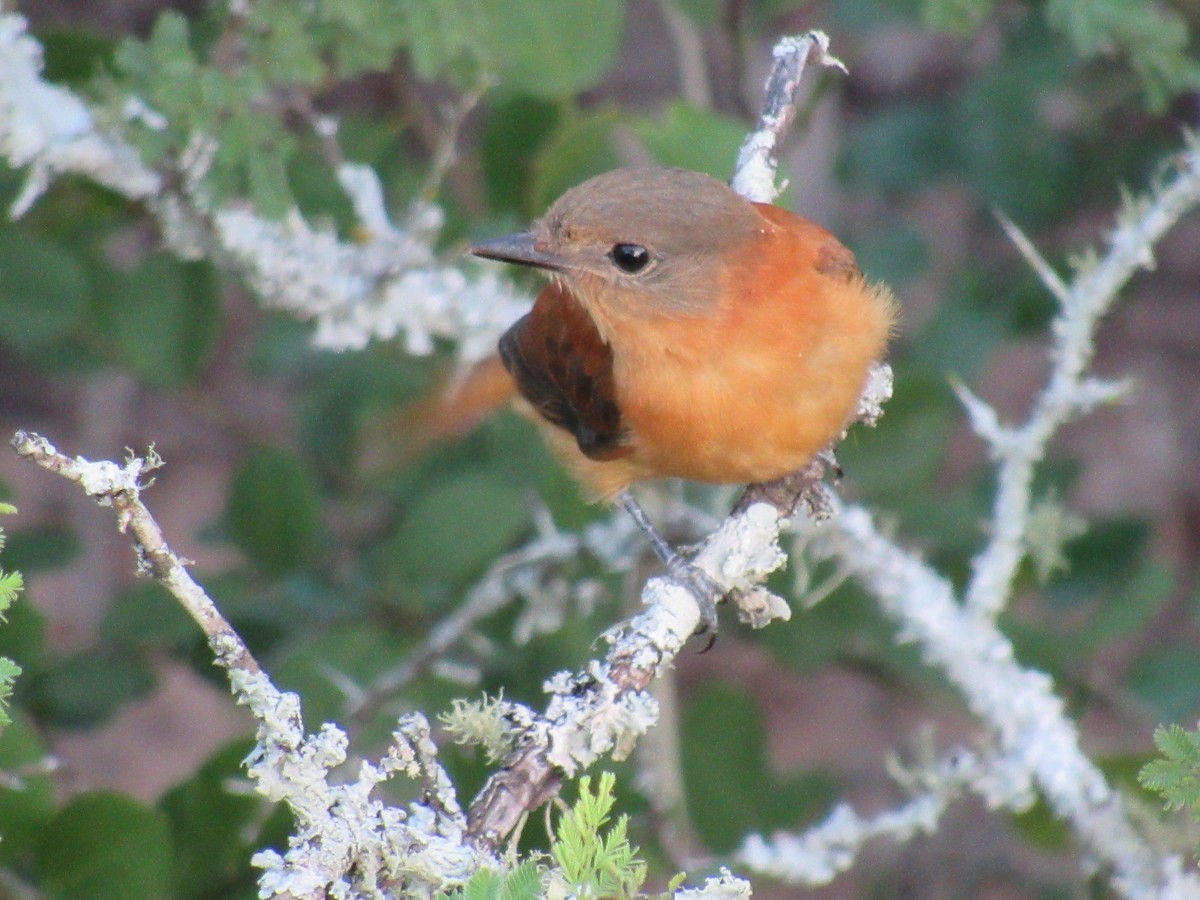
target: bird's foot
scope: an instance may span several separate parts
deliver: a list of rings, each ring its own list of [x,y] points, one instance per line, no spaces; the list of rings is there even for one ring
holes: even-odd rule
[[[717,606],[724,598],[728,592],[719,585],[707,572],[676,554],[667,564],[669,574],[689,590],[697,604],[700,614],[700,621],[694,633],[698,635],[709,635],[710,639],[703,652],[711,648],[717,637],[719,626]]]
[[[828,494],[821,482],[827,472],[833,472],[835,484],[842,477],[842,470],[830,451],[818,455],[801,470],[771,481],[749,484],[731,511],[731,515],[740,514],[756,502],[765,502],[773,506],[785,517],[792,517],[802,505],[806,507],[810,516],[817,520],[827,519],[830,514]]]

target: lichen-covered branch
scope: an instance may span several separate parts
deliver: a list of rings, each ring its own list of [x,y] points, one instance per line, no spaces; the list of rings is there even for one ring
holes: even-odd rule
[[[958,391],[977,433],[986,440],[998,467],[998,485],[986,548],[974,559],[966,603],[983,615],[996,615],[1009,599],[1012,583],[1024,554],[1033,494],[1032,485],[1035,466],[1042,460],[1051,437],[1068,421],[1122,395],[1126,385],[1102,381],[1087,375],[1095,349],[1096,328],[1130,278],[1139,269],[1153,267],[1153,246],[1183,215],[1200,204],[1200,145],[1190,136],[1188,149],[1177,157],[1176,177],[1146,198],[1126,197],[1103,258],[1090,251],[1079,260],[1076,273],[1069,285],[1063,283],[1014,224],[1002,219],[1005,229],[1061,306],[1052,326],[1051,373],[1026,422],[1019,427],[1002,426],[993,409],[960,384]]]
[[[1011,643],[989,616],[981,616],[960,604],[949,581],[880,533],[867,510],[848,506],[837,515],[828,529],[829,551],[854,568],[855,575],[877,598],[885,611],[899,622],[901,640],[916,643],[928,663],[944,672],[974,714],[993,731],[998,762],[970,784],[994,806],[1023,811],[1041,791],[1058,816],[1071,823],[1088,852],[1113,869],[1113,885],[1127,897],[1160,897],[1179,869],[1179,858],[1159,855],[1134,828],[1122,801],[1081,748],[1079,735],[1048,675],[1019,665]],[[1200,898],[1200,878],[1189,874],[1186,884]]]
[[[516,738],[516,747],[500,770],[488,782],[471,806],[469,834],[480,846],[494,850],[526,814],[556,794],[561,780],[584,770],[606,754],[620,760],[629,754],[637,738],[657,721],[657,703],[646,690],[651,681],[667,670],[695,630],[700,618],[698,608],[689,590],[662,577],[649,581],[641,597],[646,608],[641,614],[609,631],[605,636],[611,647],[603,660],[594,660],[576,673],[560,672],[544,685],[551,697],[543,714],[528,713],[528,725]],[[695,561],[723,587],[749,592],[784,561],[776,541],[781,521],[773,507],[759,503],[740,515],[729,519],[705,543]]]
[[[885,836],[902,843],[922,834],[935,833],[946,809],[972,775],[980,773],[984,768],[973,754],[961,750],[928,771],[921,773],[919,791],[901,806],[869,816],[860,815],[847,803],[837,803],[823,820],[802,833],[777,832],[768,837],[753,833],[746,838],[737,855],[738,861],[752,871],[788,883],[817,887],[829,883],[839,874],[853,867],[864,844],[870,840]]]
[[[526,297],[494,273],[453,260],[442,261],[432,248],[443,219],[439,208],[419,200],[397,228],[386,213],[382,188],[373,169],[344,162],[335,171],[361,222],[359,241],[340,241],[331,226],[310,224],[295,210],[281,221],[267,220],[242,203],[215,207],[202,186],[217,149],[213,139],[197,133],[169,180],[147,166],[119,134],[104,129],[77,94],[42,79],[42,47],[26,33],[26,20],[15,13],[0,14],[0,153],[13,167],[26,169],[26,184],[10,212],[15,217],[27,211],[55,178],[67,174],[83,175],[134,201],[145,203],[158,221],[168,247],[184,258],[210,257],[243,276],[264,303],[316,323],[315,343],[333,349],[363,348],[371,340],[401,339],[409,353],[428,354],[438,338],[454,340],[463,361],[473,361],[493,353],[497,337],[525,311]],[[125,104],[124,117],[165,126],[159,115],[134,96]]]
[[[116,512],[119,529],[133,538],[139,572],[157,580],[173,594],[207,634],[217,664],[227,670],[236,702],[249,708],[257,723],[257,746],[245,763],[257,791],[273,801],[287,803],[297,823],[286,852],[262,851],[252,861],[265,871],[260,880],[260,896],[302,898],[378,896],[385,888],[410,897],[465,883],[481,865],[501,866],[465,842],[466,822],[449,779],[440,765],[425,717],[416,713],[400,718],[391,746],[377,763],[361,762],[356,780],[330,774],[347,760],[348,739],[344,731],[326,723],[316,735],[305,735],[298,695],[278,690],[253,658],[243,641],[169,547],[139,493],[149,485],[141,479],[162,463],[152,452],[145,458],[132,457],[124,464],[67,457],[41,436],[19,431],[11,441],[18,455],[81,486],[87,495]],[[375,787],[399,772],[423,785],[422,799],[405,809],[387,806],[371,796]]]
[[[1097,323],[1135,269],[1152,261],[1152,245],[1189,209],[1200,205],[1200,146],[1191,138],[1172,181],[1145,200],[1126,204],[1106,257],[1086,260],[1069,287],[1047,278],[1047,287],[1064,301],[1055,325],[1050,378],[1027,423],[1016,430],[1002,426],[992,407],[960,388],[974,427],[988,441],[1001,470],[989,541],[975,560],[965,602],[960,602],[948,580],[880,532],[867,509],[844,507],[815,541],[862,582],[900,626],[900,639],[917,644],[927,662],[945,673],[975,715],[993,731],[996,748],[992,763],[966,783],[994,805],[1017,810],[1027,807],[1037,790],[1045,796],[1057,815],[1070,822],[1089,855],[1113,870],[1112,885],[1126,897],[1200,897],[1200,878],[1175,855],[1158,853],[1134,827],[1123,802],[1082,749],[1078,732],[1048,676],[1019,665],[1009,640],[995,623],[995,615],[1008,601],[1016,568],[1024,555],[1030,513],[1032,472],[1058,426],[1113,396],[1113,389],[1087,376]],[[1033,249],[1023,237],[1017,241],[1028,256]],[[1049,270],[1038,260],[1034,268]]]
[[[807,64],[811,62],[846,72],[844,64],[828,52],[830,38],[822,31],[811,31],[799,36],[784,38],[776,44],[773,52],[774,64],[765,86],[765,97],[756,127],[742,144],[731,184],[734,190],[751,201],[773,203],[782,188],[775,182],[778,168],[776,147],[795,116],[797,91]]]
[[[170,550],[158,525],[140,498],[140,492],[149,485],[141,480],[162,464],[152,448],[145,458],[130,456],[123,467],[111,461],[91,462],[82,457],[69,457],[61,453],[44,437],[19,430],[10,442],[18,455],[81,486],[86,494],[102,506],[112,507],[116,512],[119,532],[130,534],[133,539],[139,573],[153,577],[171,592],[207,636],[222,665],[251,674],[260,673],[260,667],[249,650],[203,589],[192,578],[184,562]]]

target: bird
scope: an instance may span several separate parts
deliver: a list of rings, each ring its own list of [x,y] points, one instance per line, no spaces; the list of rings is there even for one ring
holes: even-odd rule
[[[782,207],[748,200],[711,175],[677,168],[635,165],[602,173],[566,191],[526,231],[473,244],[466,252],[481,258],[537,269],[550,279],[528,312],[499,339],[499,355],[525,410],[540,426],[551,448],[582,485],[590,500],[615,502],[632,515],[670,571],[692,588],[701,610],[701,630],[716,630],[716,605],[723,592],[702,571],[688,563],[658,533],[629,490],[634,483],[667,477],[718,484],[769,482],[800,470],[850,425],[872,364],[882,359],[897,315],[892,291],[865,278],[852,252],[825,228]]]

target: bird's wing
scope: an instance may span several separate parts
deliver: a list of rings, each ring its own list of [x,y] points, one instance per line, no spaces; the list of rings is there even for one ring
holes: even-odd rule
[[[541,292],[531,312],[514,324],[502,337],[499,344],[501,359],[515,381],[519,392],[543,418],[573,434],[581,451],[592,460],[606,461],[628,455],[632,449],[616,396],[611,348],[603,340],[589,314],[565,288],[553,282]]]

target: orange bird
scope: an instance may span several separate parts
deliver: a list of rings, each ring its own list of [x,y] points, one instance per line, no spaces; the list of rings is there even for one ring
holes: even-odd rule
[[[648,533],[660,558],[697,593],[705,627],[715,628],[715,603],[723,592],[687,563],[655,532],[627,489],[640,480],[675,477],[710,483],[767,482],[800,470],[850,424],[872,363],[882,358],[894,318],[894,299],[887,287],[865,281],[852,253],[824,228],[779,207],[748,201],[720,181],[700,173],[671,168],[635,167],[610,171],[569,190],[526,232],[476,244],[468,251],[477,256],[544,270],[551,280],[532,307],[499,341],[500,356],[518,391],[540,421],[551,446],[595,499],[617,500]]]

